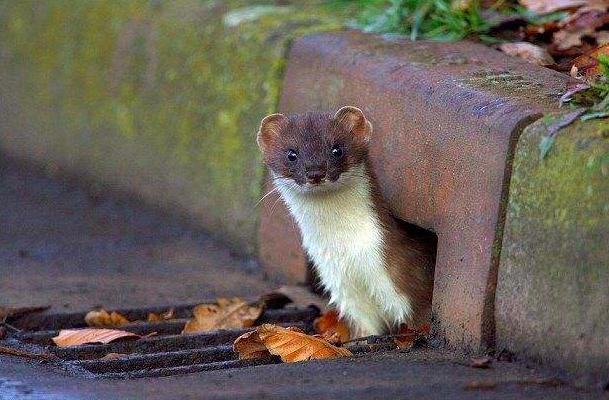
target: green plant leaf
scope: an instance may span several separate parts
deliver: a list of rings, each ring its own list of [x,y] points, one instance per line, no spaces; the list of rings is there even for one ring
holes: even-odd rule
[[[540,157],[543,160],[550,150],[554,142],[554,136],[543,136],[539,144],[539,147]]]

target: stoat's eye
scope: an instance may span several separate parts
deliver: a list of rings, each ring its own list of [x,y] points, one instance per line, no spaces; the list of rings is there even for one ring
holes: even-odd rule
[[[296,161],[298,157],[296,151],[292,149],[289,149],[287,153],[287,159],[292,162]]]
[[[339,145],[336,145],[332,147],[331,152],[332,156],[336,158],[340,158],[343,154],[343,150],[342,149]]]

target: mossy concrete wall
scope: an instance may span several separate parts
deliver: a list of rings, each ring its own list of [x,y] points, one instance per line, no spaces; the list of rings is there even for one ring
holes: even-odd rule
[[[496,295],[497,342],[499,346],[550,364],[558,365],[602,383],[609,383],[609,122],[602,121],[577,122],[561,130],[546,157],[540,160],[539,144],[554,116],[546,116],[527,128],[519,140],[515,153]]]
[[[252,254],[255,248],[257,213],[255,205],[260,196],[262,169],[254,139],[259,119],[276,108],[286,49],[293,37],[313,31],[337,29],[339,24],[319,10],[289,2],[252,1],[68,0],[5,0],[0,2],[0,150],[8,154],[67,170],[127,190],[150,202],[192,215],[194,221],[217,234],[243,253]]]

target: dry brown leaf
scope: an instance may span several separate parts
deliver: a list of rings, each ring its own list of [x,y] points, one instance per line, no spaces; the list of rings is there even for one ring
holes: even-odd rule
[[[106,344],[119,339],[136,339],[141,337],[139,335],[129,332],[119,330],[92,328],[85,328],[81,329],[70,329],[60,330],[58,336],[52,338],[53,342],[60,347],[65,347],[85,344],[98,343]]]
[[[127,354],[111,352],[100,358],[99,360],[114,360],[124,358],[128,356]]]
[[[334,358],[352,356],[352,353],[348,349],[337,347],[320,338],[314,337],[301,332],[269,324],[264,324],[257,328],[257,332],[258,336],[270,353],[281,357],[282,361],[287,362],[293,362],[304,361],[312,359],[319,359]]]
[[[492,381],[474,380],[476,381],[472,381],[465,385],[464,389],[467,390],[490,390],[496,388],[498,384],[497,382]]]
[[[400,334],[393,337],[393,340],[396,345],[401,349],[407,349],[411,347],[414,343],[415,340],[417,336],[413,333],[408,333],[410,334]]]
[[[312,336],[318,338],[319,338],[324,340],[331,344],[339,346],[343,343],[338,333],[333,331],[331,331],[321,334],[316,334]]]
[[[470,366],[473,368],[478,368],[483,369],[490,368],[492,360],[492,358],[488,356],[483,356],[481,357],[475,357],[470,359]]]
[[[590,79],[594,78],[601,73],[598,58],[602,55],[609,56],[609,44],[600,47],[589,53],[576,58],[573,62],[571,71],[571,75],[575,77],[583,77],[587,79]]]
[[[316,319],[315,320],[313,325],[316,332],[323,335],[325,339],[332,343],[336,343],[335,335],[338,337],[338,343],[343,343],[350,340],[350,332],[346,323],[340,319],[337,310],[331,309]]]
[[[609,31],[608,31],[602,30],[604,31],[600,31],[596,32],[595,37],[597,42],[599,46],[603,46],[609,44]]]
[[[84,318],[88,326],[97,327],[115,327],[123,325],[130,323],[128,319],[121,314],[115,311],[109,313],[103,309],[98,310],[94,310],[87,313]]]
[[[586,5],[590,3],[590,0],[519,0],[519,3],[531,11],[537,14],[545,14],[568,9],[575,9]]]
[[[410,328],[404,324],[399,328],[398,334],[393,337],[394,343],[401,349],[406,349],[411,347],[417,339],[422,338],[426,338],[429,334],[430,329],[428,324],[424,324],[417,328]]]
[[[499,45],[499,49],[506,54],[522,58],[531,63],[542,66],[555,64],[555,62],[551,55],[545,49],[528,42],[517,42],[515,43],[506,43]]]
[[[466,11],[472,8],[473,4],[474,4],[473,0],[452,0],[451,3],[451,7],[453,10],[460,11]]]
[[[238,354],[240,359],[248,359],[263,358],[271,355],[267,348],[261,341],[256,330],[253,330],[242,335],[235,340],[233,347],[234,352]]]
[[[584,38],[593,38],[603,40],[603,31],[596,31],[609,23],[609,12],[607,12],[605,4],[605,9],[599,9],[589,6],[583,7],[565,19],[559,22],[557,26],[558,30],[553,33],[553,45],[558,52],[564,51],[584,45]],[[598,44],[604,44],[599,41]]]
[[[159,314],[155,313],[148,313],[147,320],[149,322],[158,322],[170,320],[175,318],[175,310],[172,308],[164,312]]]
[[[259,305],[252,306],[241,299],[237,298],[229,299],[219,298],[216,304],[203,304],[196,306],[193,310],[193,317],[186,324],[182,333],[188,333],[203,332],[221,329],[235,329],[251,327],[263,312],[263,307]]]

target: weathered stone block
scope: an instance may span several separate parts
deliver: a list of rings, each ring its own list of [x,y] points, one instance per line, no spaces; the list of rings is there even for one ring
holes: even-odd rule
[[[371,153],[373,167],[379,179],[383,193],[396,217],[433,231],[439,236],[433,305],[437,330],[453,344],[473,348],[492,345],[494,337],[494,296],[510,155],[521,129],[542,113],[556,108],[558,95],[565,88],[566,76],[534,66],[481,45],[466,42],[454,43],[411,42],[403,39],[393,39],[353,32],[311,35],[297,41],[291,51],[279,111],[290,113],[318,110],[327,111],[349,103],[362,108],[374,125]],[[266,230],[261,240],[278,241],[282,238],[295,236],[293,224],[282,223],[283,229]],[[299,243],[287,244],[283,247],[294,250]],[[285,209],[274,213],[285,217]],[[263,220],[272,216],[263,214]]]
[[[540,159],[538,147],[552,116],[547,116],[526,129],[520,139],[515,154],[496,296],[497,341],[500,348],[504,347],[543,362],[562,366],[600,382],[609,383],[609,124],[605,121],[578,122],[560,131],[553,146],[544,160]]]

